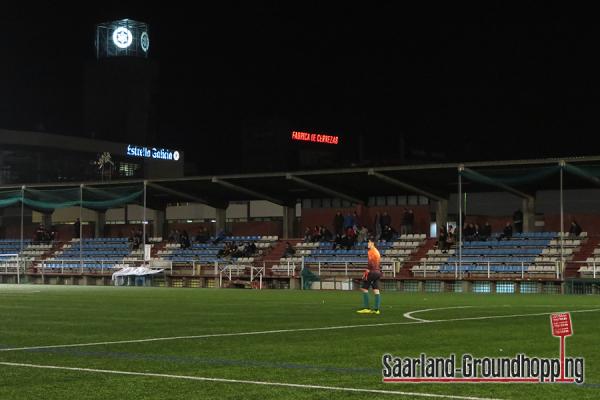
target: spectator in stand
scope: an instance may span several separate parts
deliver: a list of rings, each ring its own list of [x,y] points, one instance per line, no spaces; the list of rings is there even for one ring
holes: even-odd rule
[[[479,240],[480,238],[480,228],[478,224],[474,224],[473,227],[473,240]]]
[[[320,226],[316,225],[313,230],[312,235],[312,242],[317,242],[321,241],[321,230]]]
[[[357,232],[358,232],[360,226],[362,226],[360,219],[356,211],[354,211],[353,216],[353,227],[356,233]]]
[[[134,229],[132,229],[129,240],[132,244],[131,246],[133,251],[139,249],[141,242],[141,235],[138,235],[138,232]]]
[[[504,229],[502,234],[498,237],[498,240],[506,239],[510,239],[512,237],[513,233],[513,228],[510,222],[507,222]]]
[[[385,225],[383,228],[382,232],[381,239],[387,242],[387,241],[391,241],[393,238],[395,233],[396,233],[393,229],[393,228],[388,225]]]
[[[382,232],[382,234],[385,226],[391,227],[392,226],[391,222],[391,218],[385,210],[380,218],[380,224]]]
[[[409,209],[408,221],[407,228],[407,233],[412,234],[414,229],[414,217],[415,219],[414,213],[412,209]]]
[[[375,239],[375,241],[379,240],[381,236],[382,229],[380,221],[380,214],[378,213],[376,213],[374,219]]]
[[[80,238],[80,220],[81,219],[77,218],[73,226],[73,237],[76,238]]]
[[[181,248],[186,249],[190,247],[191,245],[190,240],[188,234],[186,230],[183,230],[182,235],[181,233],[179,244],[180,242]]]
[[[367,228],[364,226],[363,226],[358,230],[357,241],[359,243],[366,242],[369,236]]]
[[[334,240],[333,249],[334,250],[341,248],[344,246],[345,235],[341,235],[337,234]]]
[[[409,233],[408,230],[409,221],[410,217],[409,212],[407,208],[404,208],[403,215],[401,221],[401,232],[400,230],[401,235],[405,235]]]
[[[514,231],[517,233],[522,233],[523,231],[523,214],[521,210],[516,210],[513,215],[513,219]]]
[[[455,229],[453,225],[449,225],[447,231],[447,246],[448,248],[452,246],[455,242]]]
[[[344,218],[341,212],[339,210],[334,217],[333,224],[334,233],[337,235],[341,236],[343,234],[344,226]]]
[[[173,243],[179,243],[181,234],[180,233],[176,228],[174,231],[173,229],[169,235],[169,236],[168,240]]]
[[[310,227],[306,227],[304,235],[304,242],[311,242],[312,240],[312,233]]]
[[[570,235],[577,236],[582,232],[582,229],[576,221],[577,220],[572,220],[569,232]]]
[[[442,250],[443,252],[447,252],[448,246],[448,234],[445,227],[441,226],[440,229],[438,236],[438,239],[436,244],[438,249]]]
[[[34,236],[34,241],[39,243],[43,242],[44,238],[44,228],[43,224],[40,224],[36,230]]]
[[[355,223],[353,218],[351,214],[349,213],[348,212],[344,218],[344,228],[345,232],[348,228],[353,228]]]
[[[327,241],[331,241],[333,240],[333,236],[331,232],[327,227],[323,226],[321,228],[321,234],[322,240]]]
[[[58,233],[57,229],[55,225],[52,225],[50,232],[50,240],[54,242],[54,241],[58,241]]]
[[[207,228],[205,227],[201,227],[196,237],[196,241],[199,243],[207,243],[210,238],[210,236]]]
[[[293,257],[295,255],[296,251],[293,247],[290,242],[286,242],[286,246],[283,257],[285,258],[289,257]]]
[[[349,251],[355,245],[356,241],[356,233],[353,228],[347,228],[346,231],[346,247]]]
[[[250,257],[251,256],[255,255],[257,252],[257,247],[255,243],[254,242],[250,242],[247,247],[246,250],[246,256]]]
[[[490,225],[488,221],[487,220],[481,230],[479,235],[481,240],[486,241],[491,237],[492,231],[491,225]]]
[[[464,240],[467,241],[473,241],[474,239],[475,233],[475,229],[473,224],[469,223],[470,224],[465,224],[465,226],[463,230]]]

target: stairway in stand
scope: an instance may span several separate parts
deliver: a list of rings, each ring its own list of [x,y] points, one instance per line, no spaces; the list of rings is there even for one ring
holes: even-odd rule
[[[288,241],[294,248],[298,242],[299,243],[303,241],[302,239],[282,239],[277,241],[276,245],[266,252],[268,253],[261,258],[261,262],[264,261],[267,265],[271,265],[275,264],[279,262],[280,258],[282,258],[286,248]]]
[[[595,237],[590,237],[580,246],[579,250],[574,255],[572,260],[566,263],[565,276],[566,278],[570,278],[577,277],[579,268],[584,265],[582,262],[586,261],[588,257],[592,257],[594,249],[597,247],[600,242],[600,237],[594,236]]]
[[[429,250],[434,248],[437,240],[436,238],[428,238],[423,245],[420,246],[416,252],[412,254],[408,261],[404,262],[400,271],[396,275],[397,278],[403,278],[412,277],[412,273],[411,271],[412,267],[420,263],[421,258],[425,258]]]

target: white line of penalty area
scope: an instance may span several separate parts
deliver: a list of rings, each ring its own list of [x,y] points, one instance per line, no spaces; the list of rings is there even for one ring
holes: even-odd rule
[[[59,366],[4,362],[0,362],[0,365],[12,367],[19,367],[56,370],[122,375],[150,377],[198,381],[222,383],[236,383],[250,385],[256,385],[280,387],[287,388],[310,389],[332,391],[398,395],[433,398],[455,399],[462,400],[498,400],[500,399],[439,394],[386,390],[368,389],[315,385],[299,384],[279,382],[258,381],[216,378],[193,376],[153,373],[110,370]]]
[[[152,338],[111,341],[84,343],[33,346],[29,347],[0,348],[0,352],[19,351],[59,348],[95,346],[118,344],[138,343],[164,341],[181,340],[188,340],[221,337],[246,336],[272,334],[289,333],[315,331],[321,331],[376,327],[436,323],[464,321],[513,318],[548,315],[560,312],[580,313],[595,312],[600,311],[600,307],[595,309],[591,309],[568,311],[559,311],[538,313],[522,314],[498,315],[456,318],[439,320],[420,320],[399,322],[379,323],[335,326],[308,328],[282,329],[274,330],[211,334]],[[429,312],[436,309],[428,309]]]

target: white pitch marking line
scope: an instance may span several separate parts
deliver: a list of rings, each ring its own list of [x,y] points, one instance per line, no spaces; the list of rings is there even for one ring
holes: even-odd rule
[[[435,308],[427,309],[417,310],[405,313],[403,315],[405,318],[417,321],[424,322],[430,322],[430,320],[428,320],[417,318],[412,316],[412,314],[416,313],[432,311],[440,310],[453,309],[472,308],[472,306],[456,306],[454,307]]]
[[[0,348],[0,352],[17,351],[57,348],[82,347],[103,345],[118,344],[139,343],[160,341],[183,340],[208,338],[219,337],[245,336],[284,333],[299,332],[333,330],[390,326],[448,322],[509,318],[548,315],[561,312],[579,313],[600,311],[600,308],[594,309],[567,311],[561,311],[526,314],[498,315],[474,317],[468,317],[439,320],[418,321],[379,323],[353,325],[307,328],[285,329],[262,331],[257,331],[230,333],[223,333],[200,335],[167,337],[99,342],[54,345],[11,348]]]
[[[0,365],[19,367],[23,367],[72,371],[83,372],[91,372],[120,375],[137,376],[144,376],[175,379],[224,383],[236,383],[258,385],[308,389],[314,389],[335,391],[386,394],[424,397],[433,398],[440,398],[466,400],[499,400],[499,399],[475,397],[425,393],[370,389],[353,388],[330,386],[312,385],[277,382],[230,379],[168,374],[150,373],[97,369],[68,367],[47,365],[41,365],[20,363],[0,362]]]

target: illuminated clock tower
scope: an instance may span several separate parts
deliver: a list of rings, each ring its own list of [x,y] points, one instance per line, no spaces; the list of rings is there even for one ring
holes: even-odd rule
[[[158,77],[158,65],[150,57],[151,47],[151,37],[148,24],[128,19],[102,23],[96,26],[94,42],[96,59],[86,65],[84,97],[84,128],[86,136],[98,139],[146,145],[154,144],[157,130],[156,111],[156,97]]]

